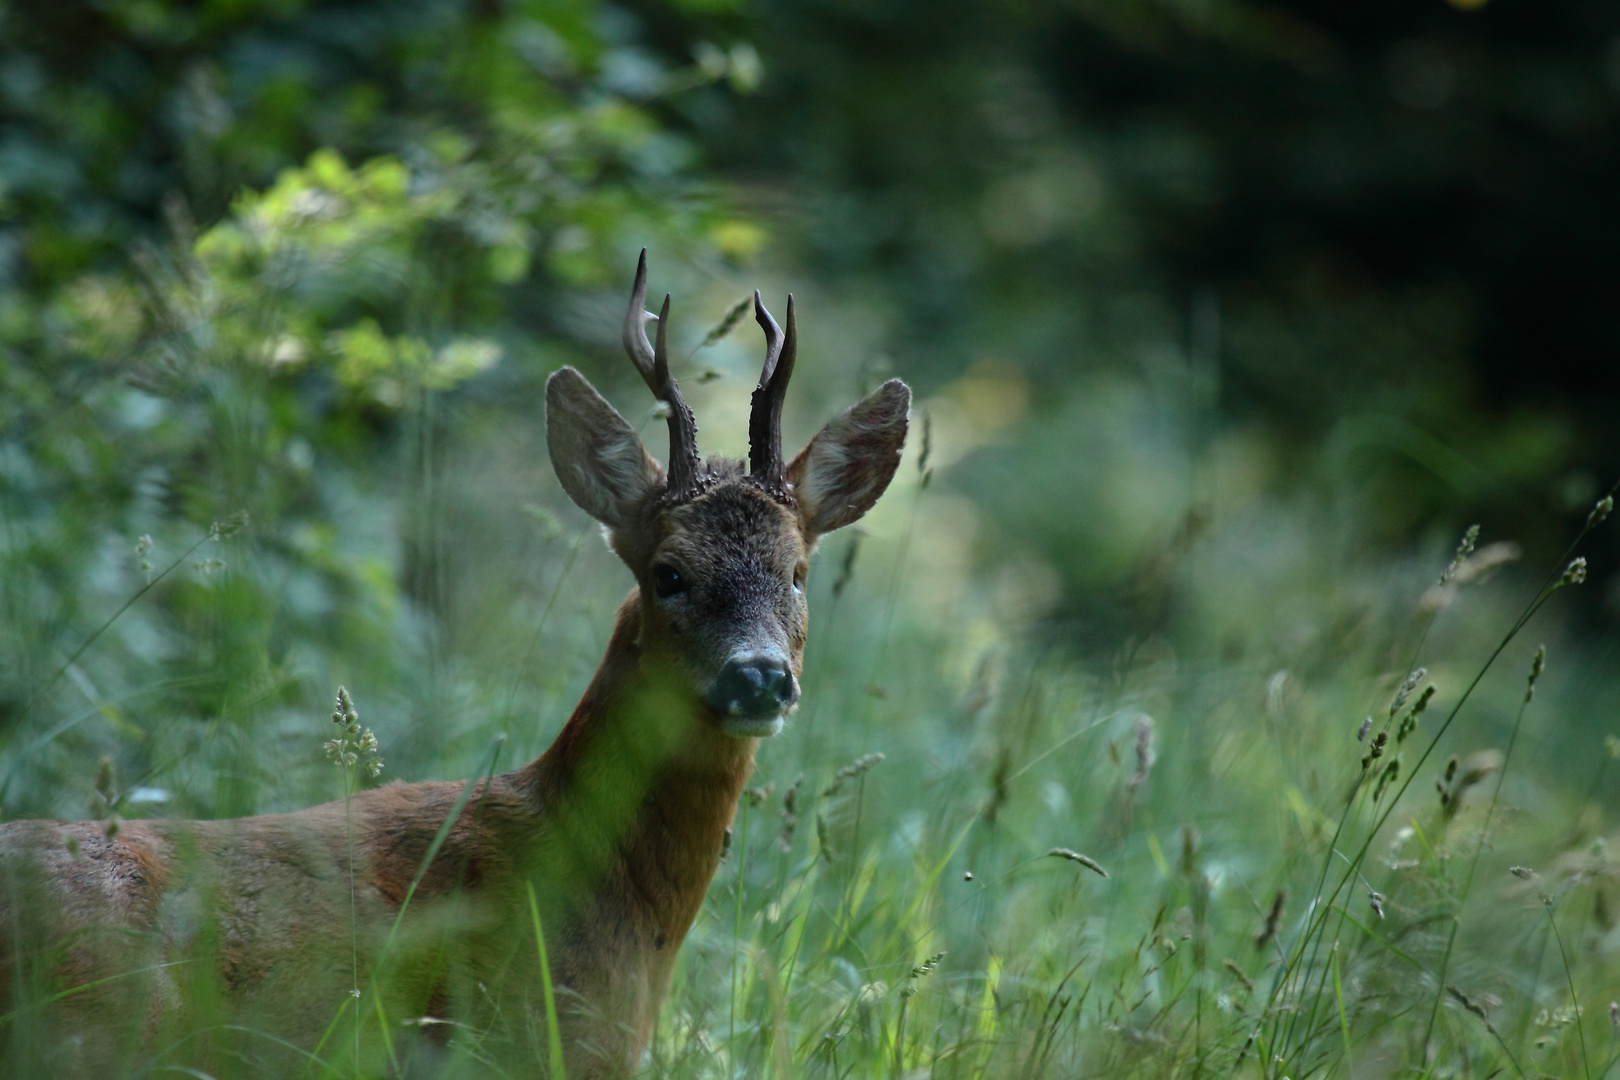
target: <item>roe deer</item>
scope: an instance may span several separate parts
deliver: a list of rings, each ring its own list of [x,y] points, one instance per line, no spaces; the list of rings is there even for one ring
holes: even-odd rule
[[[806,561],[819,536],[861,518],[891,482],[906,435],[910,390],[892,380],[823,428],[790,464],[781,456],[781,410],[797,347],[792,297],[783,332],[754,295],[768,348],[749,423],[749,463],[698,456],[693,418],[668,368],[668,296],[658,317],[645,312],[646,258],[642,252],[622,333],[631,360],[668,412],[670,451],[667,472],[647,453],[632,426],[572,367],[554,372],[546,387],[547,440],[556,474],[570,498],[600,523],[637,584],[620,606],[605,657],[559,737],[535,762],[487,781],[390,784],[302,812],[218,821],[130,820],[109,837],[101,822],[19,821],[0,827],[0,1009],[11,1060],[38,1063],[52,1075],[150,1069],[160,1059],[193,1076],[212,1061],[254,1062],[269,1075],[287,1075],[317,1052],[332,1058],[355,1024],[380,1025],[397,1040],[407,1019],[432,1032],[463,1031],[477,1058],[514,1053],[524,1074],[543,1073],[550,1047],[535,929],[543,924],[568,1076],[620,1076],[640,1066],[679,949],[707,892],[760,738],[777,732],[796,704],[807,626]],[[459,801],[462,808],[406,906],[407,892]],[[349,1014],[353,929],[364,999]],[[395,1071],[375,1039],[377,1056],[362,1071]]]

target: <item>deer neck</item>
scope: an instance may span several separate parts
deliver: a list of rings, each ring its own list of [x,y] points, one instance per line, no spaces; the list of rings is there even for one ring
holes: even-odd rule
[[[716,868],[739,797],[753,767],[757,739],[740,739],[722,733],[694,695],[674,689],[674,680],[660,679],[640,647],[641,615],[639,594],[633,591],[618,611],[614,631],[600,668],[553,746],[529,767],[532,789],[539,801],[549,889],[571,892],[581,902],[599,905],[613,901],[602,892],[616,892],[633,906],[646,910],[659,935],[682,936],[699,907]]]

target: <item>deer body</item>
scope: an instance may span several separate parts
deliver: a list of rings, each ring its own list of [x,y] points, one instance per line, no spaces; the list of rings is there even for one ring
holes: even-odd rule
[[[679,944],[694,920],[720,857],[726,829],[752,765],[756,740],[733,738],[691,723],[656,756],[642,753],[633,711],[639,596],[625,602],[602,669],[551,750],[520,770],[478,782],[410,903],[387,987],[390,1014],[400,1018],[482,1015],[475,988],[518,985],[523,1008],[541,1004],[525,882],[532,885],[552,947],[551,976],[565,997],[561,1020],[575,1075],[616,1074],[631,1069],[649,1037]],[[160,1026],[168,1009],[206,1010],[209,1003],[183,1000],[198,980],[168,974],[198,954],[215,967],[200,993],[235,998],[230,1013],[281,1033],[324,1031],[351,986],[349,844],[352,837],[362,972],[371,967],[436,834],[463,793],[463,783],[390,784],[335,802],[295,813],[222,821],[131,821],[108,839],[101,823],[16,822],[0,827],[8,857],[30,853],[44,870],[46,933],[52,940],[81,940],[56,973],[69,988],[125,972],[151,972],[149,1025]],[[70,1000],[81,1022],[129,1000],[129,988],[113,982]],[[91,1046],[80,1066],[106,1066],[107,1053]]]
[[[667,373],[664,310],[655,351],[641,332],[644,255],[625,328],[632,358],[671,411],[671,472],[664,473],[626,422],[571,368],[548,383],[548,436],[555,468],[571,498],[607,526],[610,542],[639,580],[619,611],[604,660],[561,733],[538,760],[484,782],[391,784],[300,812],[224,821],[130,821],[109,838],[101,823],[14,822],[0,827],[0,1010],[30,1006],[7,998],[31,979],[67,996],[0,1032],[0,1041],[56,1032],[49,1054],[59,1073],[103,1073],[115,1062],[185,1040],[229,1042],[246,1027],[275,1036],[274,1047],[314,1050],[358,983],[381,1023],[420,1019],[432,1033],[465,1024],[540,1070],[548,1052],[534,918],[543,924],[569,1076],[621,1076],[635,1069],[650,1038],[679,947],[700,910],[761,736],[773,733],[794,705],[808,619],[802,589],[806,557],[819,534],[858,518],[881,494],[897,464],[910,394],[892,382],[828,426],[789,467],[780,460],[779,405],[794,358],[792,305],[785,339],[759,306],[770,347],[751,429],[756,467],[696,458],[690,415]],[[465,803],[430,865],[430,846],[460,800]]]

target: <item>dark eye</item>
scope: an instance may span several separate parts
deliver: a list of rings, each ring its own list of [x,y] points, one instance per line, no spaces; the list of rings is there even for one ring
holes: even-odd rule
[[[800,565],[795,568],[793,576],[793,583],[795,588],[802,591],[805,585],[807,573],[807,567]]]
[[[660,598],[668,598],[683,592],[687,589],[687,582],[681,573],[673,567],[666,564],[659,564],[653,568],[654,583],[656,595]]]

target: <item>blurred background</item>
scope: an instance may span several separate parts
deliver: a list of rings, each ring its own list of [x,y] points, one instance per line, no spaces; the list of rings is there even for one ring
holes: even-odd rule
[[[790,409],[791,440],[891,373],[909,380],[932,427],[934,496],[913,530],[953,589],[978,584],[997,627],[1102,658],[1174,627],[1190,568],[1233,542],[1245,550],[1200,571],[1231,592],[1263,590],[1354,556],[1444,553],[1470,521],[1547,561],[1620,471],[1620,225],[1611,194],[1620,152],[1620,10],[1596,0],[1539,7],[1475,0],[1415,4],[1069,3],[338,3],[112,1],[0,8],[0,285],[8,626],[5,728],[96,621],[214,520],[247,509],[254,571],[173,581],[119,620],[110,646],[174,666],[188,705],[241,691],[190,685],[235,648],[270,668],[391,649],[401,675],[426,671],[400,656],[497,656],[510,599],[542,605],[582,519],[557,498],[540,443],[541,380],[564,361],[580,365],[630,413],[645,402],[613,340],[636,249],[652,248],[655,290],[669,291],[707,448],[737,453],[760,348],[750,322],[701,350],[702,337],[750,287],[799,292],[807,354]],[[1603,558],[1577,617],[1611,635],[1620,594]],[[1256,612],[1224,599],[1196,625],[1241,650]],[[190,625],[223,590],[253,612],[202,637]]]
[[[672,292],[676,367],[710,452],[741,453],[762,346],[751,320],[725,317],[756,286],[777,310],[794,291],[804,340],[785,427],[793,445],[885,377],[903,376],[918,395],[903,475],[868,521],[823,543],[817,562],[805,708],[760,773],[776,785],[877,748],[924,763],[892,790],[894,829],[914,795],[1019,832],[1031,852],[1074,835],[1164,862],[1129,809],[1156,758],[1182,788],[1160,795],[1159,826],[1194,815],[1177,797],[1205,790],[1203,835],[1251,844],[1254,806],[1289,822],[1265,776],[1336,806],[1354,727],[1404,677],[1413,646],[1454,595],[1429,592],[1468,524],[1480,523],[1482,598],[1423,640],[1453,656],[1449,702],[1620,473],[1620,7],[1610,2],[1129,0],[684,0],[614,3],[591,0],[85,0],[0,6],[0,813],[84,817],[98,758],[114,759],[124,814],[236,815],[298,806],[341,789],[317,751],[327,702],[343,681],[382,740],[389,777],[469,776],[504,731],[503,769],[547,746],[594,668],[628,578],[549,475],[540,410],[544,378],[571,362],[641,425],[651,404],[616,342],[637,250],[650,248],[653,292]],[[1547,615],[1555,714],[1536,719],[1520,805],[1605,806],[1603,741],[1620,701],[1614,530],[1593,536],[1589,580]],[[1473,729],[1466,749],[1503,744],[1527,649]],[[1246,872],[1282,880],[1301,864],[1257,855]]]

